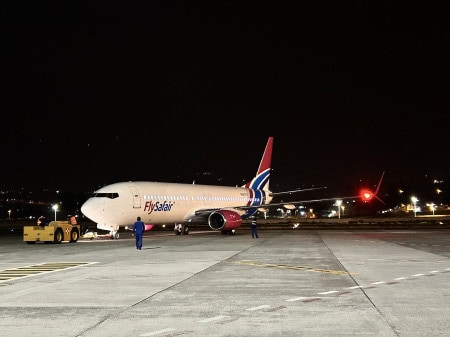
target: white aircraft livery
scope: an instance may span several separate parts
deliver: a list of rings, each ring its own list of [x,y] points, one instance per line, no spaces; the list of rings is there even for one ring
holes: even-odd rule
[[[265,209],[269,206],[275,206],[338,199],[334,198],[270,204],[274,195],[311,190],[316,188],[292,191],[273,193],[269,190],[269,183],[273,142],[273,137],[269,137],[267,144],[256,175],[251,181],[240,187],[159,182],[140,181],[120,182],[105,186],[94,192],[92,196],[85,201],[81,208],[81,212],[88,218],[97,224],[98,229],[109,231],[112,239],[119,239],[119,227],[131,227],[139,215],[146,225],[146,230],[150,230],[154,225],[173,224],[176,234],[189,234],[189,224],[208,224],[211,230],[219,231],[223,234],[233,233],[241,224],[243,219],[247,219],[255,215],[259,209]],[[372,197],[366,189],[364,198],[368,200]]]

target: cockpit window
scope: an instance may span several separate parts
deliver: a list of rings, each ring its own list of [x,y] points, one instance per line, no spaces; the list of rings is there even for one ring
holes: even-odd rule
[[[114,199],[119,197],[119,194],[117,193],[95,193],[94,192],[93,197],[99,198],[103,197],[104,198]]]

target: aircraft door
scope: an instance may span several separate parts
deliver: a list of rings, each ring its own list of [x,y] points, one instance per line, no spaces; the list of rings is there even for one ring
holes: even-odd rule
[[[140,194],[137,188],[133,186],[129,186],[129,188],[132,194],[133,206],[133,208],[141,208],[141,201]]]

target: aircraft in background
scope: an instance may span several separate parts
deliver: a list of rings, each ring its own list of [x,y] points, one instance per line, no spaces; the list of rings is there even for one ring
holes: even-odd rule
[[[97,224],[98,229],[109,231],[112,239],[119,239],[119,227],[131,227],[139,215],[146,225],[146,230],[150,230],[155,225],[160,225],[174,224],[174,231],[178,234],[189,234],[189,224],[207,224],[214,231],[219,231],[223,234],[231,234],[242,224],[242,220],[251,218],[259,211],[265,211],[269,207],[275,207],[340,199],[361,198],[368,201],[377,195],[366,189],[362,195],[357,196],[271,203],[274,196],[279,195],[325,188],[321,187],[273,193],[269,188],[273,142],[273,137],[269,137],[258,169],[255,177],[244,185],[234,187],[226,186],[141,181],[119,182],[102,187],[83,203],[81,211],[85,216]]]

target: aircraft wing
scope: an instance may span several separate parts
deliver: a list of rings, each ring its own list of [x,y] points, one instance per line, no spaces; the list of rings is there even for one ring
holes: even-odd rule
[[[199,209],[195,211],[192,215],[187,216],[186,220],[194,221],[204,219],[208,217],[211,213],[215,211],[228,210],[238,211],[244,212],[248,210],[259,209],[263,208],[266,209],[273,207],[277,207],[289,205],[299,205],[307,203],[312,203],[329,201],[338,200],[350,199],[361,198],[361,196],[348,196],[344,197],[339,197],[327,198],[315,199],[303,200],[295,201],[281,202],[259,205],[245,205],[232,207],[220,208],[209,208]]]
[[[353,196],[347,197],[349,196],[345,197],[335,197],[331,198],[313,199],[297,201],[280,202],[276,203],[272,203],[264,205],[256,206],[237,206],[236,209],[245,210],[263,208],[267,208],[283,206],[288,205],[299,205],[307,203],[312,203],[329,201],[338,200],[351,199],[360,198],[360,196]]]

